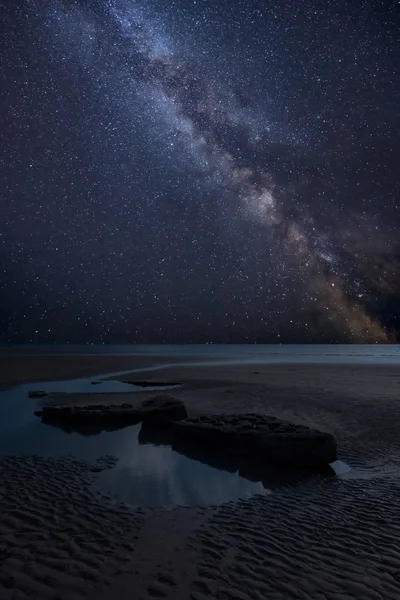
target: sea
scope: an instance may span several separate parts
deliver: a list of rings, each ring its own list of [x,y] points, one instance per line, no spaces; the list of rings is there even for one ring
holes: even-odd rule
[[[342,364],[346,363],[359,364],[400,364],[400,344],[260,344],[209,344],[125,344],[121,345],[103,344],[88,344],[82,345],[72,344],[16,345],[0,346],[0,352],[10,355],[14,354],[35,353],[45,355],[60,353],[67,355],[121,355],[165,357],[189,357],[192,365],[194,357],[199,357],[203,365],[205,358],[216,364],[269,363],[331,363]]]

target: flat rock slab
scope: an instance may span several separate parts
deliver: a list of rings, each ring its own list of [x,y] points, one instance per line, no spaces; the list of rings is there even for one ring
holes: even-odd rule
[[[175,436],[201,444],[206,445],[222,452],[243,456],[253,457],[259,460],[297,467],[323,467],[337,459],[337,450],[335,438],[330,434],[314,430],[305,426],[297,425],[272,417],[251,413],[231,415],[215,415],[183,420],[170,425]]]
[[[45,391],[37,390],[30,390],[32,391],[28,391],[28,397],[31,398],[40,398],[44,397],[48,395]]]
[[[40,416],[44,422],[72,426],[105,426],[128,425],[138,423],[144,420],[157,419],[158,422],[165,422],[188,418],[185,405],[181,401],[168,396],[160,396],[149,400],[144,401],[139,407],[134,407],[130,404],[108,405],[62,406],[44,406],[41,410],[35,411],[35,415]]]
[[[34,413],[47,423],[51,423],[64,427],[87,427],[116,428],[138,423],[143,421],[149,438],[149,428],[156,428],[163,433],[163,443],[174,444],[184,441],[220,456],[240,457],[264,463],[272,463],[294,467],[322,468],[337,460],[336,441],[332,435],[271,417],[253,413],[235,414],[231,415],[221,414],[206,415],[189,419],[183,402],[169,396],[157,396],[134,407],[130,404],[71,406],[46,406]]]
[[[136,386],[139,387],[145,388],[150,387],[159,387],[180,386],[183,384],[180,382],[168,382],[158,381],[154,382],[150,381],[124,381],[123,383]]]

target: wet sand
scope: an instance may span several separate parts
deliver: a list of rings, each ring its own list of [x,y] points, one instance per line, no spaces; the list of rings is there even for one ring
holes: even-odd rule
[[[91,355],[87,354],[66,356],[61,353],[43,356],[35,352],[24,353],[26,351],[8,355],[0,352],[0,388],[10,387],[21,383],[62,380],[89,377],[117,371],[132,369],[145,368],[153,365],[184,361],[188,358],[176,356],[171,358],[143,356],[117,355]]]
[[[101,600],[139,598],[248,600],[275,599],[398,599],[400,595],[400,502],[400,369],[394,366],[328,365],[248,365],[223,367],[177,367],[118,377],[125,380],[182,381],[184,386],[169,393],[185,401],[190,411],[219,412],[261,411],[332,432],[337,438],[340,458],[350,464],[352,470],[344,476],[327,479],[315,478],[279,489],[266,496],[210,508],[141,509],[113,503],[110,497],[95,491],[91,484],[98,467],[71,458],[5,457],[0,463],[0,598],[95,598]],[[57,361],[35,356],[36,380],[85,376],[151,365],[153,357],[57,357]],[[14,358],[5,375],[1,368],[3,384],[32,380],[33,366],[26,366],[31,357]],[[65,402],[86,401],[70,394]],[[157,358],[158,364],[172,363],[171,358]],[[155,393],[131,394],[141,400]],[[121,401],[121,396],[115,394],[110,400]],[[107,468],[106,458],[99,465]]]

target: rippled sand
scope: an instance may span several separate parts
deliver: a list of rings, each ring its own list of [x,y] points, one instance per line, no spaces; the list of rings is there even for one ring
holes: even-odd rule
[[[108,584],[115,575],[121,572],[130,560],[137,535],[144,521],[142,511],[133,511],[125,505],[113,506],[107,496],[94,492],[91,483],[94,476],[92,469],[103,468],[102,460],[92,465],[71,458],[55,459],[46,459],[38,457],[6,457],[0,463],[0,596],[1,600],[21,598],[74,598],[89,594],[96,586]]]
[[[271,494],[215,508],[138,509],[112,503],[110,498],[94,490],[97,466],[70,459],[45,459],[38,457],[5,457],[0,466],[0,598],[95,598],[101,600],[162,598],[179,600],[234,599],[396,599],[400,598],[400,430],[400,370],[395,367],[307,366],[247,367],[192,368],[184,370],[179,367],[150,375],[154,380],[179,377],[186,385],[174,395],[183,398],[191,410],[218,411],[257,410],[320,427],[334,433],[338,441],[340,458],[351,466],[351,472],[339,477],[307,479],[304,483],[273,490]]]

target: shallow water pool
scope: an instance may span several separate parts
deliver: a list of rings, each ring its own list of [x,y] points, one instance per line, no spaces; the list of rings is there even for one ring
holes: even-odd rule
[[[240,476],[238,472],[212,466],[205,461],[195,460],[171,447],[140,435],[142,425],[136,425],[113,431],[97,433],[92,430],[67,432],[58,427],[44,424],[33,414],[38,405],[37,400],[28,398],[28,391],[33,389],[49,392],[79,392],[94,391],[127,392],[126,386],[117,381],[105,382],[97,386],[91,386],[92,379],[74,381],[27,384],[0,392],[0,454],[25,455],[37,454],[45,457],[72,456],[92,462],[104,455],[111,455],[119,459],[115,467],[99,473],[96,485],[102,490],[111,492],[115,498],[137,505],[153,506],[170,505],[214,505],[233,500],[245,499],[257,494],[267,493],[262,482]],[[135,386],[128,385],[128,390],[132,392]]]

